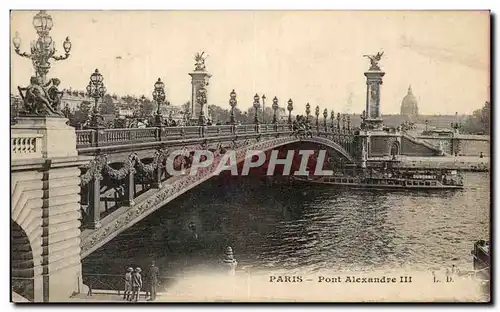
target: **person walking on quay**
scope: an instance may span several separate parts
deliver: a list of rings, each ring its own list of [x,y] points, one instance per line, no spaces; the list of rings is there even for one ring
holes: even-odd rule
[[[156,299],[157,286],[158,282],[159,270],[157,266],[155,265],[155,261],[153,260],[151,265],[150,265],[148,277],[149,277],[149,288],[148,292],[150,292],[150,300],[153,301]]]
[[[137,267],[135,271],[132,275],[132,296],[130,300],[130,301],[137,302],[138,300],[140,291],[142,287],[143,282],[142,281],[142,277],[140,273],[141,273],[141,268]]]
[[[131,295],[132,291],[132,280],[133,268],[129,267],[126,273],[125,274],[125,287],[123,299],[130,300]]]

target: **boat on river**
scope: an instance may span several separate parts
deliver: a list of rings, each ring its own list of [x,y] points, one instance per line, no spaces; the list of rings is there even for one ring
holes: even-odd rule
[[[490,280],[490,246],[489,241],[483,240],[479,240],[474,243],[474,246],[471,252],[473,259],[473,267],[476,272],[476,276],[483,280],[488,281]]]
[[[380,172],[372,170],[363,170],[365,171],[348,174],[342,173],[335,173],[330,176],[311,176],[303,177],[295,176],[294,179],[305,182],[357,189],[392,190],[435,190],[458,189],[463,189],[463,178],[455,171],[444,172],[442,171],[402,171]]]

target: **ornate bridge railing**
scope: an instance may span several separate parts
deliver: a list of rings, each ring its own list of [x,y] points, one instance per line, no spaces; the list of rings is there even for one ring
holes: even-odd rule
[[[256,126],[255,124],[249,124],[245,125],[231,125],[209,126],[166,127],[109,129],[95,130],[76,130],[77,140],[77,148],[98,147],[103,146],[124,145],[128,144],[181,139],[188,139],[210,137],[226,136],[242,134],[261,133],[267,133],[285,131],[289,131],[291,127],[287,124],[268,124]]]
[[[260,133],[264,134],[288,131],[292,131],[291,125],[285,124],[265,124],[261,125],[249,124],[244,125],[195,126],[179,127],[166,127],[109,129],[95,130],[77,130],[77,148],[97,147],[161,141],[167,141],[171,140],[221,137],[234,136],[242,134],[255,134]],[[334,134],[336,139],[343,142],[345,138],[353,137],[353,129],[327,128],[323,128],[317,129],[314,128],[310,131],[322,135],[329,135]]]

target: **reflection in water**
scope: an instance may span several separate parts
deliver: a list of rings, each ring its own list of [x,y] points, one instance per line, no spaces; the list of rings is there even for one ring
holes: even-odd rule
[[[469,173],[465,175],[466,188],[462,191],[402,192],[385,192],[337,190],[327,186],[282,183],[248,177],[229,178],[217,177],[178,198],[122,234],[84,260],[84,272],[121,274],[128,265],[146,267],[153,257],[164,275],[180,274],[195,270],[219,267],[225,246],[232,246],[240,267],[251,267],[252,271],[267,270],[306,270],[313,272],[324,270],[366,270],[385,268],[406,268],[429,270],[454,265],[469,270],[471,266],[470,250],[474,241],[489,236],[489,175],[482,173]]]

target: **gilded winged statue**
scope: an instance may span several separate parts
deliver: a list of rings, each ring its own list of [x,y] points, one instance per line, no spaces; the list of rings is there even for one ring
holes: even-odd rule
[[[380,68],[378,64],[382,57],[384,53],[383,51],[381,52],[379,52],[375,55],[362,55],[370,59],[371,66],[369,70],[380,70]]]
[[[203,50],[200,54],[199,52],[195,54],[195,71],[202,71],[206,70],[205,61],[208,56],[204,56],[204,52]]]

